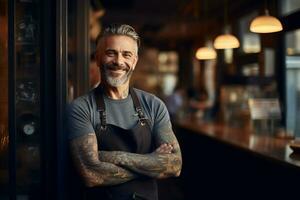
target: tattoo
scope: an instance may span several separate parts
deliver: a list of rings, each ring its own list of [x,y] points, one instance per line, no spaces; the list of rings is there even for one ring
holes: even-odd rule
[[[128,170],[118,166],[112,163],[102,162],[99,160],[98,151],[97,141],[96,137],[94,133],[92,133],[73,139],[70,144],[71,152],[72,157],[75,165],[84,181],[87,187],[90,187],[104,185],[114,185],[126,182],[133,179],[137,177],[136,174]]]
[[[173,148],[172,153],[168,154],[153,152],[149,154],[138,154],[119,151],[100,151],[99,156],[101,161],[106,162],[112,163],[123,167],[138,173],[148,176],[158,178],[164,178],[172,176],[179,176],[181,171],[182,163],[180,148],[176,138],[173,132],[166,132],[156,137],[156,142],[159,146],[164,143],[172,144]]]

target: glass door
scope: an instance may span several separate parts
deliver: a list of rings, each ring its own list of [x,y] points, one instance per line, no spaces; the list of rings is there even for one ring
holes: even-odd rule
[[[40,31],[39,2],[34,0],[20,0],[16,1],[0,0],[0,22],[1,26],[0,37],[0,116],[0,199],[40,199],[41,174],[40,143],[40,46],[39,33]]]
[[[15,157],[16,195],[17,199],[40,199],[41,183],[41,149],[40,145],[41,141],[40,120],[41,115],[40,110],[40,56],[40,1],[36,0],[25,1],[21,0],[16,0],[14,7],[14,53],[15,63],[14,68],[15,72],[14,76],[15,80],[14,84],[15,96],[15,132]]]
[[[67,91],[68,71],[68,60],[72,55],[76,55],[72,63],[77,68],[71,77],[76,90],[75,97],[88,85],[87,79],[83,78],[79,81],[74,78],[88,69],[88,50],[88,38],[83,36],[88,34],[88,25],[85,21],[88,17],[89,1],[54,0],[0,0],[0,22],[1,26],[0,33],[0,108],[0,200],[14,200],[67,199],[65,178],[67,169],[66,162],[67,151],[66,136],[64,125],[64,114],[68,95]],[[68,50],[69,35],[68,30],[68,17],[74,20],[74,16],[80,16],[81,20],[76,19],[76,48]],[[69,11],[75,4],[78,12],[74,12],[69,15]],[[78,34],[84,29],[79,24],[84,24],[86,28],[83,35]],[[84,3],[86,11],[82,14],[82,8]],[[78,54],[77,49],[82,50]]]

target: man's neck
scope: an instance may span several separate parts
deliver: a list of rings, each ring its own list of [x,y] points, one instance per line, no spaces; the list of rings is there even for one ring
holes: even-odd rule
[[[104,84],[104,89],[105,93],[109,98],[114,99],[124,99],[128,96],[129,90],[129,84],[125,84],[121,86],[117,87],[113,87],[108,85],[109,84]]]

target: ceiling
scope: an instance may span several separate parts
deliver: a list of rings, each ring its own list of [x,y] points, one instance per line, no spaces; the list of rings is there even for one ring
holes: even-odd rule
[[[227,9],[229,16],[229,20],[234,17],[233,12],[235,15],[253,7],[262,1],[260,0],[153,0],[149,1],[135,0],[101,0],[101,2],[106,11],[102,21],[104,25],[112,23],[125,23],[130,24],[135,27],[145,40],[151,41],[178,40],[188,40],[206,35],[206,33],[214,34],[218,34],[219,30],[224,24],[224,14]]]

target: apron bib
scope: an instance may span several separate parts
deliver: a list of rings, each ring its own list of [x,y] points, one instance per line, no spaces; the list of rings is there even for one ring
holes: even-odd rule
[[[148,119],[146,119],[135,91],[131,87],[129,91],[132,98],[135,109],[138,114],[139,120],[137,124],[131,129],[124,129],[111,124],[106,124],[106,117],[105,106],[103,96],[103,90],[100,84],[95,90],[95,93],[97,108],[100,113],[100,123],[96,127],[96,133],[98,144],[98,151],[122,151],[141,154],[151,153],[154,149],[151,131]],[[87,189],[86,195],[88,200],[130,200],[134,199],[147,200],[158,200],[156,179],[144,176],[118,185],[98,187]]]

